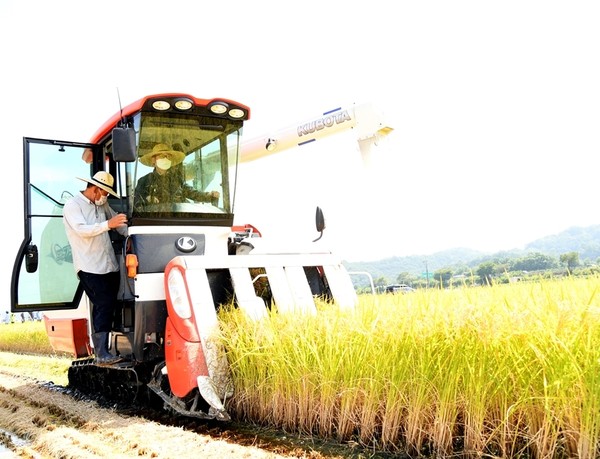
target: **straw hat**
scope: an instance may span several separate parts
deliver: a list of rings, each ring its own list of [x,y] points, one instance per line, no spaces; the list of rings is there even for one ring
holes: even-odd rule
[[[182,162],[185,157],[185,153],[184,152],[171,149],[168,145],[164,144],[156,144],[152,150],[152,151],[140,157],[139,159],[142,164],[152,167],[152,158],[158,155],[164,155],[168,156],[171,161],[172,166],[176,165]]]
[[[81,180],[92,184],[98,187],[112,195],[118,198],[120,197],[111,189],[114,183],[114,178],[110,173],[103,171],[98,171],[91,179],[76,177]]]

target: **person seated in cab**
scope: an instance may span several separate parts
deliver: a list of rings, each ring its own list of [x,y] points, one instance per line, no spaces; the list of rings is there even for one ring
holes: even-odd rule
[[[216,202],[219,198],[219,191],[204,192],[198,191],[185,183],[183,169],[181,164],[185,157],[185,152],[170,148],[165,144],[159,143],[148,153],[140,157],[139,161],[146,166],[155,167],[153,171],[138,180],[135,191],[135,207],[138,208],[150,205],[193,201],[198,202]]]

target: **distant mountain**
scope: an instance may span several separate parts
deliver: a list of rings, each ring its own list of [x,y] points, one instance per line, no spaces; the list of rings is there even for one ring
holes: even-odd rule
[[[466,248],[456,248],[425,255],[418,255],[399,257],[393,257],[375,261],[363,262],[343,262],[347,269],[352,272],[360,272],[365,271],[371,274],[374,279],[384,277],[393,283],[400,273],[409,273],[413,275],[422,276],[428,272],[432,274],[437,270],[445,268],[455,269],[461,267],[476,268],[483,262],[493,260],[522,257],[528,253],[537,252],[556,257],[569,252],[577,252],[581,261],[589,260],[594,262],[600,258],[600,225],[585,227],[572,227],[560,233],[542,238],[529,243],[522,249],[516,249],[490,254]]]
[[[572,227],[558,234],[544,237],[528,244],[525,247],[527,252],[539,252],[556,256],[569,252],[578,252],[581,260],[597,260],[600,256],[600,224],[586,227]]]

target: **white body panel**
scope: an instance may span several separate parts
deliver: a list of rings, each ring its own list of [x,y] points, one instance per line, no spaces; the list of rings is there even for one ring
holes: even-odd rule
[[[135,290],[137,297],[137,301],[165,300],[164,281],[164,273],[148,273],[138,275],[135,279]]]
[[[370,146],[380,138],[388,134],[393,129],[384,124],[382,115],[375,108],[372,104],[361,104],[337,109],[277,131],[270,134],[242,143],[240,162],[251,161],[320,139],[343,131],[354,130],[364,160],[367,160],[370,152]]]
[[[236,297],[241,308],[247,312],[252,318],[260,319],[266,311],[260,311],[259,306],[265,307],[264,301],[255,295],[250,275],[241,274],[251,268],[265,268],[272,290],[276,305],[286,311],[300,311],[312,313],[315,309],[314,299],[311,294],[307,279],[302,268],[306,266],[321,266],[325,270],[332,292],[334,302],[344,309],[355,307],[358,301],[352,282],[340,260],[330,253],[262,254],[250,253],[246,255],[232,255],[225,257],[197,256],[188,256],[176,257],[181,261],[188,273],[192,273],[196,270],[204,271],[211,269],[229,269],[232,275]]]

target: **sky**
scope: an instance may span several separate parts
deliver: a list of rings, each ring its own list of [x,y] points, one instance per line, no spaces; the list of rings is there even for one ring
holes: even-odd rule
[[[5,175],[0,185],[10,224],[5,261],[0,266],[7,292],[14,257],[22,240],[22,137],[35,137],[85,142],[119,107],[117,87],[123,106],[151,93],[184,92],[201,98],[224,97],[249,105],[253,114],[243,130],[246,140],[260,137],[341,106],[373,102],[393,131],[374,151],[370,166],[363,168],[354,138],[345,134],[324,139],[312,151],[294,149],[249,166],[240,186],[244,193],[237,206],[236,223],[253,223],[266,236],[303,240],[314,239],[314,206],[324,209],[327,227],[322,240],[347,261],[374,260],[393,256],[424,255],[459,246],[489,252],[521,248],[530,241],[574,227],[599,224],[600,78],[600,3],[593,1],[401,1],[377,0],[280,2],[271,0],[212,2],[177,0],[77,1],[0,0],[0,57],[3,86],[1,120]]]

